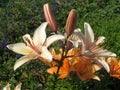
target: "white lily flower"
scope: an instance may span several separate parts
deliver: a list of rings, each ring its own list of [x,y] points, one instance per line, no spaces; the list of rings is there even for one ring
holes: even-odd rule
[[[79,38],[76,34],[77,33],[81,33],[81,31],[78,27],[78,29],[75,29],[73,33],[69,36],[68,40],[71,42],[72,42],[73,46],[76,48],[81,44],[81,40]]]
[[[78,28],[79,29],[75,29],[73,33],[68,37],[68,41],[70,41],[73,45],[75,48],[79,48],[78,47],[81,43],[81,41],[78,36],[78,35],[75,34],[80,32],[81,34],[81,30]],[[62,33],[58,31],[57,30],[57,34],[53,32],[50,34],[57,35],[62,35]],[[64,36],[64,40],[65,39],[67,38],[67,34],[65,32],[63,36]]]
[[[90,59],[94,59],[103,65],[103,66],[107,71],[108,73],[110,70],[108,64],[102,59],[100,58],[103,57],[115,57],[116,55],[116,54],[111,52],[106,49],[102,49],[104,48],[100,47],[100,44],[104,42],[105,37],[102,36],[97,39],[99,40],[94,40],[94,35],[93,31],[91,27],[88,23],[84,23],[85,35],[81,32],[75,34],[80,38],[82,44],[81,53],[83,56],[84,57]]]
[[[31,38],[29,34],[24,35],[23,38],[23,39],[25,43],[19,43],[7,45],[7,48],[19,54],[25,55],[24,56],[17,60],[14,66],[14,70],[15,70],[23,64],[33,59],[35,59],[40,58],[40,57],[45,59],[49,61],[47,62],[51,62],[52,60],[52,56],[50,52],[49,52],[47,48],[55,41],[62,39],[64,39],[64,36],[60,35],[55,35],[49,36],[46,40],[46,33],[45,29],[46,29],[48,23],[46,22],[43,23],[38,27],[34,33],[33,38]]]

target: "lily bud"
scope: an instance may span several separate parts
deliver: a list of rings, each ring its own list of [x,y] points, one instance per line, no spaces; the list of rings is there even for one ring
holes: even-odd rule
[[[75,9],[72,9],[70,12],[66,22],[66,32],[67,36],[70,36],[73,32],[76,26],[76,18],[77,14]]]
[[[47,3],[48,4],[44,4],[43,9],[45,18],[48,23],[48,25],[53,32],[57,32],[57,24],[51,9],[49,4]]]

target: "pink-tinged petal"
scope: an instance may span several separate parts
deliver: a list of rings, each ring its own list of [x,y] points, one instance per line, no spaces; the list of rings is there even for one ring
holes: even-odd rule
[[[77,35],[81,42],[82,46],[81,50],[81,54],[85,54],[84,53],[86,49],[85,40],[85,38],[83,34],[80,30],[81,29],[76,29],[74,33],[75,34]]]
[[[46,38],[46,31],[45,31],[48,23],[46,22],[43,23],[38,27],[34,33],[33,40],[34,44],[37,46],[41,45],[45,42]]]
[[[86,50],[86,47],[82,39],[81,40],[82,46],[81,50],[81,54],[84,54]]]
[[[78,34],[82,32],[81,31],[80,29],[75,29],[73,33],[69,36],[68,40],[71,42],[72,42],[73,46],[77,48],[81,42],[81,41],[78,36],[78,35],[75,34],[78,33]]]
[[[14,90],[21,90],[21,87],[22,83],[19,83],[15,88]]]
[[[82,39],[84,42],[85,40],[85,36],[84,35],[79,28],[77,29],[75,29],[73,34],[75,34],[79,37],[80,41]]]
[[[62,35],[51,35],[53,36],[49,36],[44,44],[44,46],[48,47],[49,46],[54,42],[58,40],[64,39],[66,38]]]
[[[27,62],[33,59],[36,59],[37,57],[37,55],[33,54],[29,54],[31,55],[24,56],[19,59],[15,62],[14,69],[14,71],[22,65]]]
[[[97,50],[95,54],[99,57],[116,57],[116,54],[105,49],[100,48],[102,49],[98,51]]]
[[[89,45],[94,42],[94,35],[93,31],[91,27],[88,23],[84,23],[85,35],[86,42],[85,40],[85,42],[87,46],[85,47],[89,48]]]
[[[40,54],[40,58],[41,57],[48,60],[50,63],[52,60],[52,56],[50,52],[48,51],[47,47],[44,47],[43,45],[42,49],[42,53]]]
[[[26,55],[30,54],[32,51],[32,49],[27,46],[23,43],[17,43],[15,44],[11,44],[7,45],[7,48],[19,54]]]
[[[110,69],[108,63],[103,60],[99,59],[97,61],[105,68],[108,73],[110,72]]]
[[[105,38],[104,36],[102,36],[98,37],[98,40],[96,41],[96,45],[102,44],[104,42]]]

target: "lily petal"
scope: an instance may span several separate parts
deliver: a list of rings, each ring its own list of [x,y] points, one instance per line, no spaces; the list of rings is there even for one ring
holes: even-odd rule
[[[81,50],[81,54],[85,54],[84,53],[86,49],[85,42],[84,43],[85,39],[85,38],[83,34],[80,30],[81,29],[76,29],[74,33],[75,34],[78,36],[81,42],[82,46]]]
[[[85,35],[85,42],[84,42],[86,46],[86,49],[88,49],[94,41],[94,35],[93,31],[91,27],[88,23],[84,23]]]
[[[75,34],[80,38],[83,40],[85,40],[85,38],[83,34],[79,28],[77,29],[75,29],[73,34]]]
[[[36,46],[43,45],[44,41],[45,43],[46,37],[46,33],[45,29],[46,29],[48,23],[46,22],[43,23],[38,27],[34,33],[33,40],[33,41]]]
[[[32,49],[27,46],[23,43],[18,43],[14,44],[11,44],[7,45],[7,48],[15,52],[20,54],[27,55],[31,53],[32,51]]]
[[[10,90],[10,84],[9,83],[2,89],[5,90]]]
[[[44,44],[44,46],[48,47],[49,46],[54,42],[58,40],[64,39],[66,38],[62,35],[51,35],[53,36],[49,36]]]
[[[81,39],[82,46],[81,50],[81,54],[84,54],[86,49],[86,47],[83,40]]]
[[[100,81],[100,78],[98,76],[94,75],[93,76],[92,78],[96,80]]]
[[[14,90],[21,90],[21,87],[22,83],[19,83],[15,88]]]
[[[96,41],[96,45],[102,44],[104,42],[105,38],[104,36],[102,36],[98,37],[98,40]]]
[[[80,34],[79,33],[81,34],[81,30],[78,28],[79,29],[75,29],[73,33],[69,36],[68,40],[71,42],[72,42],[73,46],[77,48],[81,42],[81,41],[78,36],[77,34],[76,36],[76,33]]]
[[[52,60],[52,56],[50,52],[48,51],[47,47],[43,46],[42,49],[42,53],[40,54],[40,58],[41,57],[48,60],[50,63]]]
[[[98,62],[102,64],[102,66],[107,70],[105,71],[110,72],[110,69],[108,63],[103,60],[99,59],[98,58]]]
[[[103,56],[108,57],[116,57],[116,54],[105,49],[100,48],[102,49],[95,53],[98,54],[99,57],[105,57]]]
[[[94,35],[93,31],[91,27],[88,23],[84,23],[85,33],[85,37],[91,41],[89,42],[94,42]]]
[[[31,55],[24,56],[17,60],[14,66],[14,71],[22,65],[27,62],[31,60],[36,58],[37,56],[34,54],[29,54]]]

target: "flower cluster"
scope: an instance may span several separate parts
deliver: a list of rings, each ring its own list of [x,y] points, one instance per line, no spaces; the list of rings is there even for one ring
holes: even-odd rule
[[[104,69],[113,77],[118,78],[120,79],[120,63],[118,59],[117,58],[115,53],[109,51],[100,45],[104,42],[105,38],[104,36],[100,36],[96,39],[95,39],[93,30],[89,24],[85,22],[84,25],[84,29],[85,33],[82,33],[80,29],[78,27],[76,30],[76,21],[77,13],[75,9],[72,9],[69,14],[67,19],[66,21],[65,32],[64,36],[61,32],[58,31],[58,26],[56,21],[52,12],[49,4],[45,4],[43,7],[44,14],[46,21],[47,22],[44,22],[36,29],[32,38],[29,34],[24,35],[23,37],[24,43],[19,43],[7,45],[7,48],[15,52],[23,55],[22,57],[17,60],[14,66],[14,70],[15,70],[25,63],[31,60],[38,59],[50,67],[46,70],[49,74],[59,74],[59,78],[63,79],[69,76],[71,72],[75,72],[78,77],[82,80],[94,79],[99,80],[101,79],[94,73],[96,72],[103,68]],[[47,24],[49,29],[51,29],[52,33],[51,35],[47,37],[46,32]],[[55,42],[57,42],[59,49],[55,51],[55,48],[50,46]],[[55,53],[58,52],[60,53]]]

